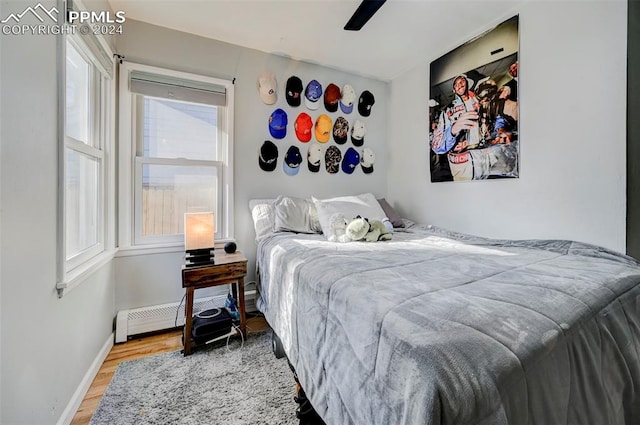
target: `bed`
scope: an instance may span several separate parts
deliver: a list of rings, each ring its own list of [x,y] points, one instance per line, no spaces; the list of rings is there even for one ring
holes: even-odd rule
[[[634,259],[597,246],[563,240],[496,240],[461,234],[426,225],[414,225],[394,232],[392,241],[336,243],[317,233],[271,232],[258,239],[256,262],[259,276],[259,308],[274,331],[311,402],[327,425],[387,424],[640,424],[640,264]]]

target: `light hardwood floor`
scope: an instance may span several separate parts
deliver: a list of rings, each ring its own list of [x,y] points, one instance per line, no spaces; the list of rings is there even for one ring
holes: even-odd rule
[[[174,330],[168,332],[132,340],[114,346],[109,353],[86,394],[70,425],[84,425],[88,424],[120,362],[182,349],[182,330]],[[262,317],[247,318],[247,329],[248,333],[264,330],[268,326]]]

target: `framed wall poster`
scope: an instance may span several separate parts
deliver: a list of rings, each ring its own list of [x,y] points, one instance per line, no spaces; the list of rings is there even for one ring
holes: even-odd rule
[[[517,178],[519,174],[519,149],[518,126],[519,115],[518,96],[518,58],[519,50],[518,19],[517,15],[430,63],[429,136],[431,182],[480,180],[502,178]]]

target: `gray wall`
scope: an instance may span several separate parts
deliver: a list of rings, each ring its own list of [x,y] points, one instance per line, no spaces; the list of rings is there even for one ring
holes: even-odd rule
[[[386,134],[389,96],[387,83],[250,49],[128,19],[123,34],[117,38],[117,52],[124,55],[128,61],[227,79],[235,79],[235,125],[234,158],[235,235],[239,249],[249,257],[249,279],[253,279],[255,252],[254,232],[248,205],[249,199],[275,197],[280,194],[301,197],[329,197],[370,191],[379,196],[386,195],[387,153]],[[341,173],[330,175],[323,170],[317,175],[309,172],[305,167],[295,176],[288,176],[283,172],[280,161],[275,172],[267,173],[258,168],[258,150],[265,139],[273,140],[269,135],[267,123],[269,115],[278,106],[288,112],[289,124],[286,139],[275,141],[279,148],[281,159],[290,144],[297,144],[306,156],[306,145],[298,142],[292,129],[298,112],[306,111],[315,119],[321,113],[326,113],[323,106],[317,111],[310,111],[303,106],[292,108],[285,102],[284,89],[287,78],[292,75],[300,76],[304,84],[316,78],[325,88],[331,81],[339,86],[349,82],[358,94],[366,89],[374,93],[376,100],[370,117],[362,118],[366,126],[365,145],[371,147],[377,154],[374,173],[365,176],[359,168],[352,176]],[[180,281],[180,266],[183,260],[183,252],[116,258],[116,306],[118,310],[156,304],[180,301],[183,294]],[[278,102],[274,105],[266,105],[260,101],[256,87],[256,78],[263,71],[272,71],[278,80]],[[359,115],[355,111],[347,116],[350,123]],[[339,111],[329,114],[333,120],[341,115]]]
[[[627,207],[627,253],[636,258],[640,259],[640,79],[631,77],[627,82]],[[640,75],[640,48],[637,43],[640,38],[640,0],[629,0],[628,7],[628,33],[627,37],[628,55],[627,75],[636,76]]]
[[[0,89],[1,95],[0,148],[0,225],[2,232],[0,243],[1,321],[1,374],[2,408],[0,424],[51,424],[57,422],[91,364],[111,333],[114,314],[114,275],[112,263],[107,265],[88,277],[85,282],[61,299],[56,295],[57,157],[57,78],[56,39],[52,36],[13,36],[1,35],[0,40]],[[3,2],[0,11],[2,17],[11,12],[22,12],[27,2]],[[47,8],[54,6],[54,2],[42,1]]]
[[[388,196],[403,214],[415,220],[469,233],[498,238],[546,238],[571,239],[597,244],[623,252],[625,248],[626,174],[625,168],[626,62],[626,1],[596,1],[586,2],[564,1],[560,2],[527,2],[512,13],[496,19],[496,24],[518,12],[520,17],[520,178],[486,181],[431,183],[429,174],[427,104],[429,93],[429,62],[468,40],[482,31],[454,40],[440,52],[425,53],[425,63],[392,81],[389,125],[388,132],[391,145],[389,161]],[[419,150],[422,155],[406,156],[395,153]]]

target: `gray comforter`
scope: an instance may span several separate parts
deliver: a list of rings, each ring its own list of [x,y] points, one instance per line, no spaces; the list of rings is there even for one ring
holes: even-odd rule
[[[257,248],[260,285],[259,307],[283,342],[288,357],[315,408],[328,425],[473,424],[578,424],[587,425],[640,424],[640,265],[635,260],[602,248],[570,241],[537,240],[525,241],[491,240],[423,226],[395,233],[392,242],[332,244],[319,235],[276,234],[263,239]]]

